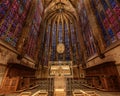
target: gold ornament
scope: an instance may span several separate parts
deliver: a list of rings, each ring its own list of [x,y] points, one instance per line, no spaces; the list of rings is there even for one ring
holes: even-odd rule
[[[64,52],[65,48],[64,44],[63,43],[59,43],[57,46],[57,52],[61,54]]]

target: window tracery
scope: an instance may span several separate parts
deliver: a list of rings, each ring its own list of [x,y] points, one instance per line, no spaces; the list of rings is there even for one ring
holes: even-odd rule
[[[86,49],[87,56],[90,57],[94,55],[95,55],[96,51],[96,48],[93,36],[92,31],[92,29],[89,23],[86,11],[86,10],[84,7],[81,9],[80,20],[82,30],[82,34],[83,36],[84,42]]]
[[[93,9],[94,7],[94,12],[97,19],[98,23],[99,24],[102,31],[102,35],[103,35],[106,46],[107,47],[111,45],[113,43],[119,40],[120,38],[120,7],[117,2],[117,0],[96,0],[98,1],[91,0],[91,5]],[[101,7],[101,8],[99,7],[100,5]]]
[[[39,6],[38,5],[40,4],[37,4],[34,15],[32,22],[32,25],[31,25],[27,40],[26,51],[26,55],[27,55],[32,58],[34,59],[34,57],[37,47],[38,38],[39,34],[39,30],[41,21],[41,15],[39,10]]]
[[[31,0],[28,0],[27,2],[24,0],[25,1],[13,0],[2,0],[0,3],[0,38],[8,43],[14,47],[16,47],[16,45],[20,36],[21,36],[21,32],[23,27],[24,21],[26,17],[26,15],[28,11]]]

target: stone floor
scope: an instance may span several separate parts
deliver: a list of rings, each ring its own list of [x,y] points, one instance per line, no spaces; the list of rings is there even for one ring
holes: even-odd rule
[[[81,86],[81,90],[83,90],[83,91],[95,91],[97,94],[99,94],[100,96],[120,96],[120,92],[103,92],[103,91],[99,91],[94,89],[89,89],[90,88],[84,87],[84,86]],[[3,96],[17,96],[18,95],[18,93],[6,94],[6,95],[3,95]],[[27,90],[27,92],[32,92],[33,93],[39,90],[39,87],[32,90]],[[2,96],[2,95],[1,96]]]
[[[120,96],[120,92],[103,92],[97,91],[98,94],[100,94],[100,96]]]
[[[101,96],[120,96],[120,92],[105,92],[94,89],[90,89],[86,87],[82,86],[81,85],[81,89],[84,91],[94,91]]]
[[[83,91],[94,91],[101,96],[120,96],[120,92],[105,92],[92,89],[83,89]]]

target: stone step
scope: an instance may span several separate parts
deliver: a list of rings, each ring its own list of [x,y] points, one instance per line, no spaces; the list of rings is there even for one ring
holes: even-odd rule
[[[97,92],[93,91],[85,91],[77,89],[73,91],[73,96],[101,96],[95,93]]]

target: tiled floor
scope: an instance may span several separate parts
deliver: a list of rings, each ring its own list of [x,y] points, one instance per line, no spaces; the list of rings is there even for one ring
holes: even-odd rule
[[[100,96],[120,96],[120,92],[103,92],[97,91],[98,94],[100,94]]]
[[[120,92],[107,92],[99,91],[95,89],[90,89],[86,87],[82,86],[81,85],[81,89],[85,91],[94,91],[101,96],[120,96]]]
[[[104,92],[97,91],[95,92],[101,95],[99,96],[120,96],[120,92]],[[17,96],[19,94],[6,94],[8,95],[4,95],[7,96]],[[92,91],[93,91],[93,90],[92,89]]]
[[[120,96],[120,92],[107,92],[99,91],[94,89],[90,89],[83,86],[81,86],[81,90],[86,91],[94,91],[101,96]],[[16,93],[12,94],[7,94],[3,96],[17,96],[19,94],[14,94]],[[33,93],[39,90],[39,87],[33,90],[29,90],[27,91],[32,91]]]
[[[105,92],[92,89],[82,89],[85,91],[94,91],[101,96],[120,96],[120,92]]]
[[[101,96],[120,96],[120,92],[104,92],[93,90],[91,91],[94,91]],[[12,94],[7,94],[4,96],[17,96],[19,94],[14,94],[16,93]]]

